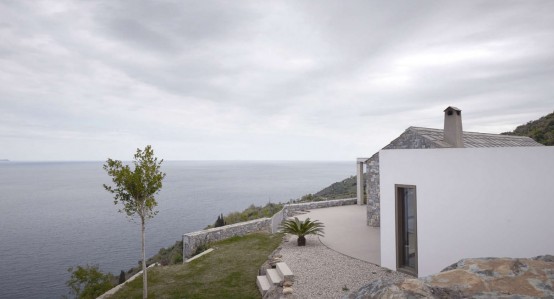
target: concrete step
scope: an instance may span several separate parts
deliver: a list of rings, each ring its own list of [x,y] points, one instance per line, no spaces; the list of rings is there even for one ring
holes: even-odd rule
[[[258,288],[260,291],[262,295],[262,296],[270,289],[271,285],[266,276],[257,276],[257,281],[256,281]]]
[[[266,276],[268,279],[269,283],[275,285],[279,284],[282,280],[279,274],[276,269],[267,269],[266,272]]]
[[[280,262],[276,264],[276,269],[279,274],[279,275],[282,280],[293,281],[294,281],[294,276],[292,272],[286,263],[282,262]]]

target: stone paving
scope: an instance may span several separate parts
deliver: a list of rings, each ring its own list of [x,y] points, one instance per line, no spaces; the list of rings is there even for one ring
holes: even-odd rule
[[[376,279],[393,282],[401,281],[407,276],[398,272],[388,270],[371,263],[350,257],[330,249],[320,242],[318,238],[314,236],[308,236],[306,246],[297,247],[296,240],[296,236],[287,236],[288,241],[284,241],[279,253],[295,275],[295,281],[293,287],[295,298],[301,298],[305,299],[316,298],[322,299],[327,298],[342,298],[347,295]]]
[[[314,209],[304,214],[296,216],[301,220],[308,218],[322,222],[325,226],[325,236],[319,238],[323,244],[331,249],[351,257],[379,265],[380,263],[380,228],[366,226],[366,205],[349,205],[329,208]]]
[[[287,236],[281,247],[280,252],[283,261],[287,263],[295,275],[294,294],[296,298],[341,298],[358,289],[376,279],[381,279],[385,282],[394,282],[401,281],[408,277],[407,275],[377,266],[380,262],[380,242],[379,228],[368,227],[365,220],[366,214],[366,205],[350,205],[337,207],[317,209],[295,216],[302,220],[308,218],[321,221],[325,226],[325,237],[308,236],[306,246],[298,247],[296,242],[297,236]]]

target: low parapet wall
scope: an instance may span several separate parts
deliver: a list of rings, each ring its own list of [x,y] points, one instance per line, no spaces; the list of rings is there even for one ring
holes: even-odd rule
[[[342,199],[322,201],[308,202],[304,203],[292,204],[285,205],[283,212],[285,218],[293,216],[294,212],[306,210],[316,209],[347,205],[352,205],[357,203],[357,198],[348,198],[346,199]]]
[[[193,256],[198,247],[209,243],[226,239],[235,236],[242,236],[254,231],[266,231],[271,233],[271,218],[263,218],[250,221],[228,225],[221,227],[187,233],[183,235],[183,258],[185,260]]]
[[[118,291],[126,284],[134,280],[141,275],[142,275],[143,271],[142,270],[132,276],[124,282],[116,286],[98,297],[95,299],[105,299],[109,298]],[[146,268],[149,269],[152,267],[160,265],[157,263],[153,263]]]
[[[192,256],[200,246],[213,242],[223,240],[235,236],[242,236],[254,231],[266,231],[272,233],[277,232],[281,222],[288,217],[292,216],[294,212],[314,209],[357,204],[357,198],[349,198],[347,199],[342,199],[322,201],[293,204],[288,204],[279,212],[271,218],[265,218],[228,225],[221,227],[187,233],[183,235],[183,257],[185,261]]]

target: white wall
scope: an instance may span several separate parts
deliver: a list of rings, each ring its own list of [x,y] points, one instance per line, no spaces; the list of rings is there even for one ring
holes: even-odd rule
[[[463,258],[476,257],[530,257],[547,254],[554,254],[554,147],[516,147],[512,148],[471,148],[404,150],[380,150],[381,202],[381,266],[396,270],[394,184],[417,185],[417,217],[419,277],[425,276],[439,272],[447,266]]]

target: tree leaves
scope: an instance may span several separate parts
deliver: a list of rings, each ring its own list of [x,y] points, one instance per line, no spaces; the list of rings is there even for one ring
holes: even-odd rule
[[[104,163],[103,168],[112,178],[113,186],[103,184],[103,188],[114,195],[114,204],[122,203],[123,207],[119,212],[124,212],[129,216],[137,215],[142,219],[146,219],[154,217],[158,212],[154,210],[157,205],[154,195],[156,195],[162,187],[162,182],[166,174],[160,171],[160,167],[163,161],[154,156],[153,150],[149,144],[144,150],[138,149],[134,156],[133,171],[129,165],[124,165],[122,161],[109,159]]]
[[[510,135],[527,136],[542,144],[547,145],[554,145],[554,112],[533,121],[530,121],[524,125],[519,126],[512,132],[505,132],[501,134],[505,135]]]
[[[133,165],[134,169],[118,160],[108,159],[102,168],[110,175],[115,186],[103,185],[106,190],[114,195],[114,204],[122,203],[123,209],[118,212],[124,212],[130,217],[138,215],[141,222],[141,236],[143,280],[143,298],[147,298],[147,273],[145,251],[145,220],[152,218],[159,212],[155,210],[157,203],[154,197],[162,187],[162,182],[166,174],[159,170],[163,160],[158,161],[150,145],[147,145],[144,150],[138,149],[134,157]]]
[[[70,289],[70,294],[74,295],[77,298],[87,299],[90,298],[96,298],[112,288],[115,285],[112,283],[113,277],[111,274],[106,274],[101,272],[98,265],[91,266],[88,265],[84,266],[78,266],[75,268],[69,268],[68,270],[71,274],[70,279],[65,283]]]

